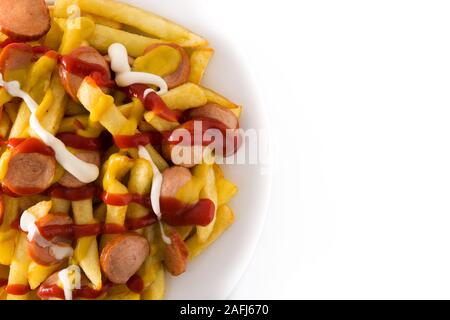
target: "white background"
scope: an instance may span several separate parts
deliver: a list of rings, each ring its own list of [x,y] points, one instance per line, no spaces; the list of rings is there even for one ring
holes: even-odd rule
[[[229,0],[225,1],[209,1],[210,11],[223,27],[216,32],[227,36],[240,45],[258,79],[272,127],[274,162],[274,182],[270,210],[262,237],[250,266],[230,298],[237,299],[395,298],[450,298],[450,6],[448,1],[356,0],[352,1]]]

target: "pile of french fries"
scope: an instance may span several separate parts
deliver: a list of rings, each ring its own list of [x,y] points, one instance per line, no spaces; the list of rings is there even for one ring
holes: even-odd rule
[[[171,90],[161,97],[170,109],[182,111],[214,103],[232,110],[239,119],[243,108],[202,85],[202,80],[214,51],[202,37],[158,15],[113,0],[57,0],[50,10],[52,19],[50,32],[36,44],[46,46],[62,54],[68,54],[80,46],[89,45],[106,55],[109,46],[114,43],[122,43],[134,61],[145,58],[144,50],[150,45],[157,43],[175,43],[185,48],[190,57],[191,71],[188,83]],[[71,261],[50,267],[37,264],[28,256],[26,234],[10,226],[24,211],[32,206],[39,216],[50,212],[69,213],[77,224],[91,224],[102,222],[124,225],[126,218],[139,218],[148,214],[148,209],[136,203],[125,206],[110,206],[91,199],[73,202],[41,195],[17,198],[2,194],[3,220],[0,226],[0,279],[8,279],[9,283],[28,285],[32,291],[23,295],[6,294],[4,286],[0,288],[0,299],[15,299],[26,300],[37,299],[36,290],[52,273],[67,267],[67,263],[78,264],[95,289],[102,287],[102,274],[99,261],[99,252],[110,235],[84,237],[76,241]],[[119,91],[108,94],[84,81],[78,93],[79,102],[73,101],[66,93],[61,83],[58,73],[57,61],[44,55],[19,76],[22,86],[39,104],[37,115],[43,127],[51,133],[73,132],[86,137],[97,137],[105,130],[114,135],[129,135],[145,131],[165,131],[175,129],[179,124],[161,118],[150,111],[146,111],[140,101],[134,100],[130,103],[124,103],[124,95]],[[199,164],[191,170],[200,188],[200,198],[207,198],[213,201],[217,209],[213,222],[205,227],[176,227],[188,247],[190,260],[196,258],[221,235],[234,221],[233,211],[228,204],[237,191],[237,187],[225,178],[221,168],[215,164]],[[139,158],[136,149],[123,150],[112,147],[104,156],[98,184],[103,186],[103,190],[115,194],[135,193],[148,194],[151,188],[153,172],[149,162]],[[166,273],[163,261],[163,244],[158,224],[136,231],[146,237],[151,245],[151,253],[138,273],[144,281],[145,291],[141,294],[130,291],[125,285],[113,286],[101,299],[157,300],[164,298]],[[30,113],[24,102],[14,99],[1,87],[0,92],[0,136],[5,139],[12,138],[25,138],[37,135],[29,126]],[[145,147],[161,172],[170,166],[156,149],[149,145]],[[6,175],[10,151],[3,145],[0,160],[0,181]],[[194,188],[179,196],[183,199],[193,199]],[[0,40],[7,38],[0,34]]]

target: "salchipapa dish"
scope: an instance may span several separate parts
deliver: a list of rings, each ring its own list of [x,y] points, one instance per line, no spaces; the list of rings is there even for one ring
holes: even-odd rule
[[[1,0],[0,5],[0,127],[1,144],[0,171],[0,299],[163,299],[165,275],[179,276],[189,268],[189,262],[205,250],[233,223],[234,215],[228,204],[237,191],[236,186],[225,178],[217,162],[218,147],[212,148],[212,139],[196,139],[188,143],[178,138],[180,131],[192,133],[199,123],[203,131],[213,129],[225,134],[221,145],[227,156],[237,152],[239,121],[241,107],[202,85],[202,79],[213,53],[206,40],[182,27],[152,13],[113,0],[58,0],[51,5],[42,0]]]

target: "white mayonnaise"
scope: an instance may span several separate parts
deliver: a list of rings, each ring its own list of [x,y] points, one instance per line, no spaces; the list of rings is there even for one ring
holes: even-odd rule
[[[156,75],[148,73],[142,72],[132,72],[128,61],[128,57],[127,50],[125,46],[119,43],[114,43],[109,47],[108,52],[111,62],[111,69],[117,74],[115,79],[116,83],[119,87],[125,87],[129,86],[133,84],[145,84],[157,86],[159,89],[157,92],[158,95],[162,95],[168,92],[168,86],[164,79]],[[146,90],[145,93],[146,95],[154,90]]]
[[[40,234],[39,230],[36,225],[37,218],[30,212],[26,210],[23,213],[20,219],[20,226],[21,230],[27,233],[27,238],[30,242],[34,240],[40,246],[44,248],[50,248],[51,254],[58,260],[62,260],[71,257],[73,254],[73,248],[69,245],[58,245],[46,239]]]
[[[116,78],[115,80],[118,86],[125,87],[136,83],[154,85],[160,89],[156,93],[160,95],[167,93],[168,89],[167,83],[161,77],[149,73],[137,72],[132,72],[128,60],[128,56],[126,47],[119,43],[114,43],[109,47],[108,52],[111,62],[111,68],[116,74]],[[155,213],[158,219],[161,231],[162,238],[165,243],[171,244],[171,239],[166,235],[161,222],[162,216],[160,208],[160,196],[162,181],[162,175],[144,146],[138,146],[139,157],[150,162],[153,172],[152,186],[150,198],[153,210]],[[149,88],[144,92],[144,96],[155,91]]]
[[[70,173],[83,183],[89,183],[95,181],[99,174],[99,169],[96,165],[85,162],[78,158],[67,149],[62,141],[58,139],[42,127],[35,114],[38,107],[38,104],[33,100],[29,94],[20,89],[20,84],[18,81],[6,82],[3,80],[3,76],[0,72],[0,86],[4,87],[7,92],[12,96],[21,98],[27,105],[31,113],[29,122],[30,126],[43,142],[54,150],[56,159],[66,171]]]
[[[72,265],[62,270],[58,273],[58,277],[63,287],[64,292],[65,300],[73,300],[73,289],[81,289],[81,272],[79,266],[75,265]]]
[[[139,157],[150,162],[152,168],[153,174],[151,193],[150,198],[153,210],[158,219],[160,227],[162,238],[165,243],[171,244],[171,239],[166,235],[163,227],[161,222],[162,214],[160,208],[160,197],[162,182],[162,175],[161,173],[153,161],[150,155],[144,146],[139,146],[138,151]]]

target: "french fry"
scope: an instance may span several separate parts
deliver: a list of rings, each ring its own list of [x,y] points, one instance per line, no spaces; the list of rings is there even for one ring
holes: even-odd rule
[[[93,20],[96,24],[101,25],[102,25],[115,29],[121,29],[123,25],[119,22],[94,14],[86,14],[86,13],[82,15],[85,16]]]
[[[128,54],[132,57],[139,57],[143,55],[146,48],[153,44],[162,43],[166,42],[161,40],[145,36],[136,34],[121,30],[116,29],[103,25],[97,24],[93,33],[88,40],[89,44],[105,55],[108,51],[108,48],[114,43],[120,43],[124,45],[127,49]]]
[[[100,266],[97,239],[95,235],[78,239],[76,245],[74,253],[75,259],[93,285],[95,289],[99,290],[102,286],[102,276]],[[74,219],[76,224],[80,225],[95,224],[96,222],[93,215],[92,199],[85,200],[72,202],[72,208]]]
[[[185,110],[194,108],[199,107],[205,105],[208,101],[203,89],[195,84],[191,83],[187,83],[171,90],[165,94],[161,96],[162,99],[169,108],[175,110]]]
[[[202,80],[211,59],[215,51],[211,48],[200,48],[193,51],[190,58],[191,70],[190,76],[188,81],[195,84],[200,84]]]
[[[215,164],[213,167],[216,179],[216,184],[218,196],[218,205],[219,207],[226,204],[235,196],[238,191],[238,189],[236,185],[226,179],[222,170],[219,166]]]
[[[214,203],[216,211],[218,206],[218,197],[217,192],[215,175],[214,170],[212,165],[202,164],[197,166],[194,170],[194,176],[201,175],[201,178],[205,180],[205,184],[203,189],[200,194],[200,199],[209,199]],[[214,213],[214,218],[208,226],[197,226],[197,238],[201,243],[205,243],[208,239],[213,231],[216,220],[216,213]]]
[[[62,39],[64,32],[63,30],[57,22],[52,17],[51,22],[51,27],[49,31],[44,38],[43,45],[57,51],[60,47]]]
[[[9,265],[11,264],[15,249],[15,242],[19,231],[11,228],[11,224],[16,220],[19,214],[19,199],[10,197],[6,195],[1,195],[3,198],[4,213],[3,222],[0,228],[0,264],[5,265]]]
[[[69,19],[63,21],[58,19],[54,20],[61,26],[64,31],[59,52],[64,55],[70,53],[74,50],[81,46],[94,32],[96,28],[95,24],[92,19],[85,17],[77,17]],[[62,23],[65,22],[65,25]]]
[[[235,109],[241,109],[241,106],[238,105],[232,102],[226,98],[210,89],[208,89],[204,87],[202,87],[202,89],[207,99],[207,102],[217,104],[226,108],[234,110]]]
[[[165,273],[163,268],[160,268],[157,273],[155,279],[151,285],[146,289],[144,291],[141,296],[142,301],[143,300],[163,300],[165,292]]]
[[[59,76],[56,70],[53,75],[52,81],[50,87],[47,92],[37,110],[36,111],[36,115],[44,129],[45,129],[52,134],[56,134],[64,116],[65,104],[67,100],[66,97],[65,91],[60,81]],[[30,136],[36,136],[35,132],[30,132]]]
[[[89,76],[83,82],[78,92],[78,98],[85,108],[91,112],[90,119],[93,121],[98,121],[110,132],[114,135],[133,135],[137,128],[137,123],[128,120],[117,108],[114,104],[114,100],[112,96],[106,95],[95,83]]]
[[[105,297],[105,300],[140,300],[141,297],[139,293],[136,293],[129,290],[126,285],[118,285],[109,289],[108,293]]]
[[[43,56],[35,63],[31,69],[29,77],[24,89],[30,92],[30,96],[39,103],[43,98],[48,87],[49,87],[53,71],[57,63],[56,59],[47,56]],[[25,102],[22,102],[19,108],[17,117],[11,129],[10,138],[15,138],[26,137],[28,134],[30,112]]]
[[[107,193],[116,194],[127,194],[129,193],[128,189],[120,180],[124,178],[127,173],[131,170],[134,164],[133,160],[121,154],[113,154],[107,161],[105,165],[105,174],[103,178],[103,188]],[[127,205],[123,206],[119,206],[107,205],[106,219],[105,224],[112,224],[124,226],[128,207]],[[102,248],[110,239],[110,235],[103,235],[101,245]]]
[[[179,126],[180,125],[178,122],[174,122],[166,120],[158,116],[153,111],[149,111],[144,114],[144,118],[146,121],[148,123],[155,129],[160,132],[164,132],[173,130]]]
[[[28,281],[31,289],[33,290],[37,288],[52,274],[56,271],[61,268],[61,264],[57,264],[50,266],[42,266],[32,261],[29,266],[28,269]]]
[[[220,206],[217,212],[217,216],[215,225],[213,230],[210,236],[206,242],[202,242],[199,238],[197,234],[192,237],[185,242],[189,250],[189,257],[191,260],[199,255],[223,234],[234,222],[234,214],[230,207],[226,206]]]
[[[8,284],[21,285],[28,286],[28,268],[31,262],[31,258],[28,254],[27,247],[27,238],[25,233],[19,233],[17,237],[17,247],[16,245],[14,256],[11,263],[10,271],[8,280]],[[27,300],[28,294],[22,295],[17,295],[7,294],[7,300]]]
[[[190,47],[207,46],[207,41],[201,37],[178,25],[168,20],[157,15],[132,6],[127,4],[109,0],[78,0],[77,2],[73,1],[58,1],[56,4],[54,14],[60,17],[68,17],[67,9],[70,4],[77,3],[82,11],[101,16],[136,28],[146,33],[168,41],[174,42],[182,46]]]
[[[11,126],[11,122],[9,117],[6,113],[4,111],[0,118],[0,137],[7,137],[9,133]],[[1,114],[1,110],[0,112]]]

